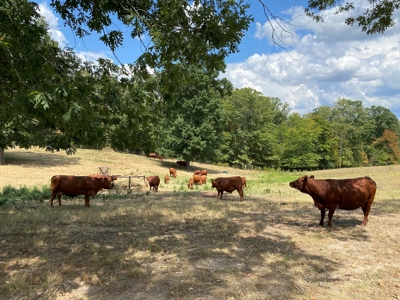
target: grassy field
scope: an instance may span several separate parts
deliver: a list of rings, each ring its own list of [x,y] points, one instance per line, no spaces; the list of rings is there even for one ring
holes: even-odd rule
[[[251,171],[195,163],[189,171],[178,167],[178,178],[171,178],[170,184],[161,183],[158,193],[148,191],[146,186],[137,184],[123,199],[104,198],[101,194],[91,201],[91,208],[85,208],[83,198],[63,199],[63,206],[49,207],[49,199],[43,203],[18,201],[0,207],[0,299],[244,299],[400,299],[400,200],[400,166],[375,167],[306,172]],[[16,187],[50,186],[50,177],[56,174],[88,175],[97,172],[98,166],[106,165],[116,175],[158,175],[162,180],[176,160],[159,161],[139,156],[108,151],[79,150],[74,157],[59,153],[50,154],[38,149],[14,149],[5,151],[6,165],[0,167],[0,189],[9,185]],[[370,176],[377,182],[378,190],[371,211],[367,228],[361,227],[362,210],[335,212],[332,229],[318,227],[319,213],[310,197],[288,187],[288,182],[306,174],[314,174],[318,179]],[[245,201],[240,202],[236,191],[218,200],[209,180],[206,184],[189,191],[186,185],[194,169],[207,169],[209,178],[235,175],[246,176],[249,187],[244,189]]]

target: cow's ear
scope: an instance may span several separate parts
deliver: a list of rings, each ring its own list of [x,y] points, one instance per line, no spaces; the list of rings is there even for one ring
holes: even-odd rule
[[[306,174],[303,178],[303,181],[306,182],[307,182],[308,176]]]
[[[311,175],[310,178],[313,179],[314,179],[314,175]]]

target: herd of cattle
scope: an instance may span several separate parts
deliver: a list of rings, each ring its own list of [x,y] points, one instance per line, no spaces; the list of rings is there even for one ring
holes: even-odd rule
[[[237,190],[240,196],[240,201],[244,201],[243,192],[243,187],[247,187],[247,181],[245,177],[236,176],[232,177],[212,179],[211,181],[212,187],[217,189],[218,193],[218,198],[222,199],[222,195],[224,191],[231,193],[235,190]],[[208,172],[204,169],[205,170],[198,170],[194,171],[193,176],[189,180],[187,185],[189,189],[193,189],[193,185],[201,185],[207,183],[207,176]],[[160,182],[160,177],[156,175],[146,177],[151,192],[152,188],[157,193]],[[168,174],[165,175],[164,179],[164,183],[167,184],[170,182],[171,177],[176,179],[177,175],[177,169],[170,167]]]
[[[311,176],[307,175],[289,183],[289,186],[311,196],[315,205],[320,211],[321,217],[319,225],[323,227],[326,210],[328,213],[328,227],[332,227],[332,218],[336,208],[347,210],[352,210],[361,208],[364,214],[362,226],[367,226],[369,212],[376,193],[376,183],[369,177],[362,177],[350,179],[324,179],[318,180]],[[95,196],[101,189],[112,189],[117,176],[95,174],[87,176],[56,175],[51,178],[51,185],[52,193],[49,206],[53,206],[53,201],[57,196],[60,207],[62,194],[71,197],[81,195],[85,195],[85,206],[90,207],[89,201],[91,196]],[[246,177],[234,176],[232,177],[222,177],[211,180],[212,188],[216,189],[218,193],[217,198],[221,199],[224,192],[231,193],[236,190],[239,193],[240,201],[244,201],[243,187],[247,187]],[[187,185],[189,189],[193,189],[194,184],[200,185],[207,183],[207,170],[196,170]],[[146,177],[151,190],[157,192],[160,182],[160,177],[155,175]],[[177,178],[177,170],[171,167],[164,179],[164,183],[168,184],[171,178]]]

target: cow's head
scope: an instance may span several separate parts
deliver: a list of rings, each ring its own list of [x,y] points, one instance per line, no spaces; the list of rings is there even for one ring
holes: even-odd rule
[[[306,174],[305,176],[301,177],[296,180],[289,183],[289,186],[292,188],[294,188],[300,191],[304,191],[305,186],[308,180],[310,179],[314,179],[314,175],[311,175],[309,178]]]
[[[216,186],[216,181],[218,180],[215,180],[211,179],[212,187],[213,188],[217,187]]]

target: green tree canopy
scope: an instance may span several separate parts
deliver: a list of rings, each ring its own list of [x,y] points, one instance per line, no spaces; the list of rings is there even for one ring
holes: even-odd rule
[[[148,66],[156,70],[161,70],[177,77],[179,68],[176,64],[203,66],[209,72],[224,70],[224,59],[227,55],[238,51],[238,46],[252,19],[247,13],[249,5],[242,1],[220,0],[205,1],[201,0],[192,1],[180,0],[145,0],[141,1],[119,0],[94,1],[90,0],[52,0],[51,5],[80,38],[93,32],[102,33],[101,40],[113,51],[124,43],[122,30],[115,26],[110,28],[115,17],[131,29],[130,37],[142,40],[144,36],[150,37],[151,43],[142,43],[144,51],[136,62],[136,74],[146,74]]]
[[[367,34],[384,33],[389,27],[393,27],[395,24],[394,12],[400,8],[400,0],[377,0],[359,1],[358,5],[355,1],[329,0],[309,0],[306,10],[307,15],[317,21],[324,21],[323,12],[328,9],[332,8],[336,8],[336,15],[345,12],[354,12],[353,16],[346,18],[345,23],[348,25],[352,26],[356,24],[361,27],[362,31],[366,32]]]
[[[318,139],[321,132],[321,129],[315,121],[311,118],[303,118],[297,113],[292,113],[287,120],[280,128],[280,148],[281,166],[288,169],[305,168],[314,168],[318,167],[321,156],[319,153],[318,144]]]
[[[163,120],[161,132],[162,140],[160,138],[160,145],[157,151],[168,156],[177,157],[181,158],[189,162],[194,160],[201,161],[215,161],[216,153],[220,141],[220,137],[222,129],[222,115],[221,98],[232,89],[230,82],[225,79],[219,80],[216,72],[212,77],[201,69],[193,67],[185,70],[186,75],[184,80],[175,88],[168,93],[163,95],[163,109],[160,113]]]
[[[157,77],[154,76],[145,81],[136,81],[135,78],[131,78],[129,83],[121,87],[118,106],[108,129],[108,141],[110,146],[115,150],[131,152],[143,152],[147,153],[155,151],[160,130],[161,115],[162,101],[161,97],[158,93]],[[116,86],[120,86],[120,82],[115,82]]]
[[[286,120],[289,112],[288,104],[281,102],[278,98],[266,97],[261,93],[250,88],[245,88],[241,89],[235,89],[231,95],[223,99],[223,108],[226,116],[220,151],[220,157],[222,162],[227,162],[241,165],[252,164],[264,166],[269,166],[276,165],[277,157],[275,154],[276,140],[275,131],[276,127]]]
[[[100,60],[96,63],[90,62],[82,62],[71,49],[61,50],[55,42],[51,40],[47,33],[48,28],[37,12],[35,3],[24,0],[7,0],[0,10],[0,70],[1,74],[0,97],[0,162],[4,163],[3,151],[9,147],[19,146],[27,148],[31,146],[47,147],[50,151],[64,149],[69,153],[74,153],[74,147],[81,145],[96,145],[104,140],[105,127],[118,99],[116,95],[115,85],[109,83],[117,80],[122,82],[120,68],[106,60]]]

